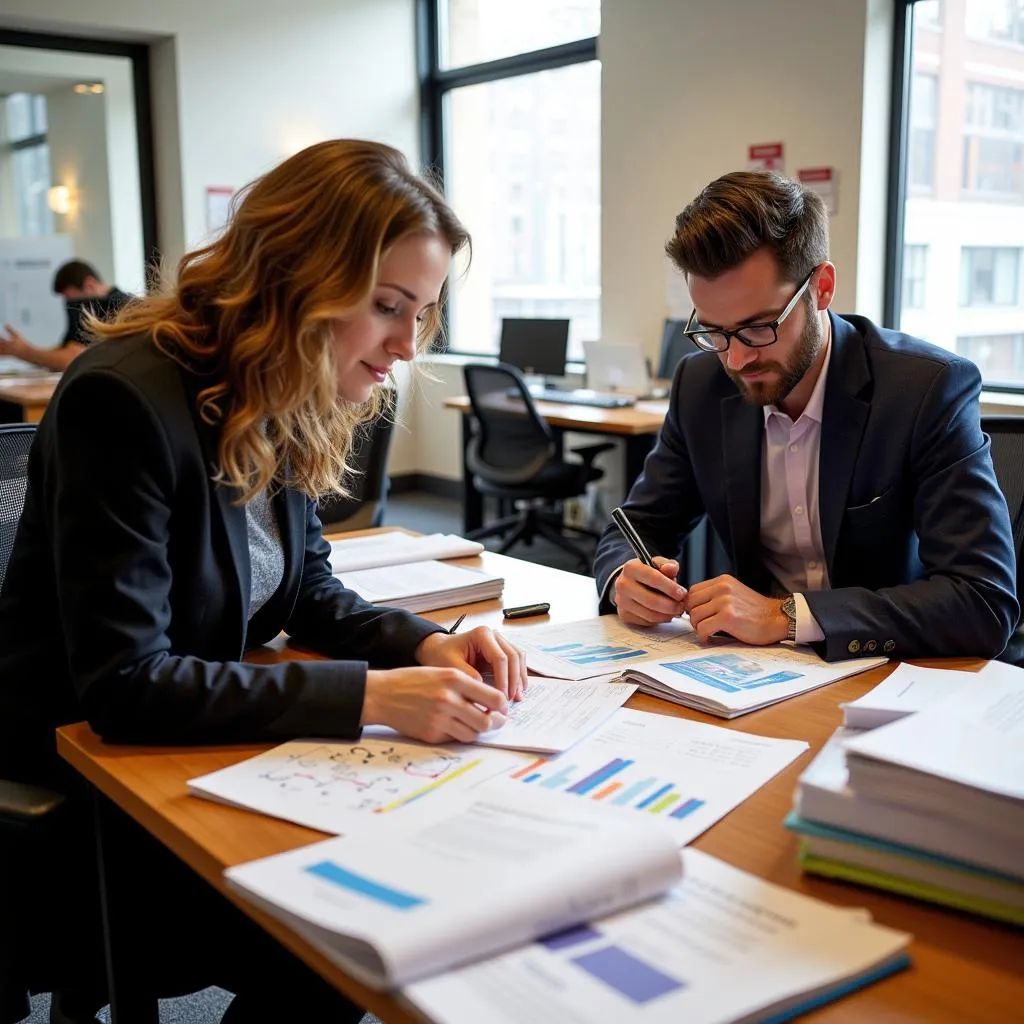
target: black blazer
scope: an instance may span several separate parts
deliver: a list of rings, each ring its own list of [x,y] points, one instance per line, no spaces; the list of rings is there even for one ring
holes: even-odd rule
[[[873,651],[900,658],[954,656],[994,657],[1002,650],[1020,615],[1015,594],[1015,555],[1007,508],[993,471],[988,439],[980,430],[980,377],[975,364],[909,336],[880,329],[861,317],[830,315],[833,347],[826,384],[819,461],[819,511],[831,589],[804,595],[826,637],[817,650],[831,661]],[[731,573],[760,594],[778,590],[763,564],[760,537],[761,470],[764,422],[762,409],[745,402],[713,353],[685,356],[676,370],[666,422],[623,508],[654,552],[679,558],[684,540],[705,513],[731,560]],[[614,571],[633,555],[616,528],[610,525],[599,542],[594,570],[601,594]]]
[[[25,505],[0,600],[0,772],[44,778],[53,764],[53,726],[86,717],[103,739],[122,742],[185,743],[275,740],[303,735],[358,737],[367,665],[384,668],[410,664],[420,640],[441,628],[404,612],[370,606],[332,576],[314,505],[296,490],[284,489],[274,497],[285,555],[284,582],[249,622],[250,571],[245,509],[232,503],[234,492],[211,481],[217,457],[217,429],[203,423],[196,412],[196,394],[211,381],[183,370],[143,337],[97,345],[77,359],[65,374],[41,423],[31,454]],[[271,641],[283,629],[299,643],[341,660],[258,665],[240,662],[244,649]]]

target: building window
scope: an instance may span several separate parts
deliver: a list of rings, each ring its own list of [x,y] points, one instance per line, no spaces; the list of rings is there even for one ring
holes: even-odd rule
[[[963,336],[956,338],[956,351],[977,364],[985,381],[995,384],[1020,384],[1024,379],[1024,333],[1012,334]]]
[[[959,302],[961,306],[969,307],[988,306],[1013,306],[1019,303],[1019,282],[1020,248],[966,247],[962,249]]]
[[[900,0],[897,9],[896,52],[907,54],[906,62],[897,61],[898,78],[893,84],[893,125],[901,129],[898,166],[903,178],[893,177],[887,256],[889,278],[884,323],[977,361],[986,388],[1024,390],[1024,364],[1020,356],[1020,338],[1024,333],[1024,75],[1024,49],[1014,41],[1012,12],[1024,10],[1024,0],[963,0],[941,5],[935,0]]]
[[[527,17],[521,7],[501,0],[430,0],[427,9],[428,40],[423,99],[426,161],[440,169],[452,207],[473,233],[473,263],[469,274],[454,281],[449,312],[448,348],[454,352],[495,353],[503,317],[570,318],[569,358],[582,358],[582,341],[600,337],[600,65],[596,58],[596,38],[600,25],[600,0],[531,0]]]
[[[4,97],[0,106],[0,123],[2,127],[2,142],[0,146],[0,160],[4,164],[0,176],[6,179],[12,192],[13,206],[17,212],[16,228],[21,238],[52,234],[54,230],[53,215],[47,204],[47,193],[51,183],[50,157],[46,134],[47,130],[46,96],[26,93],[15,93]],[[14,224],[6,224],[8,230],[14,230]]]
[[[938,104],[938,78],[931,74],[915,73],[913,82],[910,107],[910,138],[908,160],[909,186],[914,189],[932,191],[934,182],[936,123]]]
[[[904,249],[903,284],[902,297],[903,309],[922,309],[925,305],[925,289],[927,258],[928,247],[924,245],[907,245]]]
[[[963,186],[965,191],[1024,199],[1024,90],[972,82],[967,84],[965,98],[965,125],[963,167]]]
[[[966,11],[966,34],[974,39],[1006,43],[1024,44],[1024,5],[1018,0],[968,0]]]

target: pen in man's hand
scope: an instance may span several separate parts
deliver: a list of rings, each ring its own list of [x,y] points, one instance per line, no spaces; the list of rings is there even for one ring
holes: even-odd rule
[[[611,517],[629,544],[637,558],[648,566],[654,567],[653,559],[647,550],[641,538],[620,507],[616,507],[611,512]]]
[[[454,623],[452,626],[447,628],[447,633],[451,635],[455,634],[457,629],[464,620],[466,618],[466,614],[462,614]]]

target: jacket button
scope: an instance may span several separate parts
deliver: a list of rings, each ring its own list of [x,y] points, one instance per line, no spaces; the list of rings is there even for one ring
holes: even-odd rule
[[[864,645],[864,652],[874,652],[877,648],[877,642],[874,640],[868,640]]]
[[[891,640],[884,641],[883,648],[884,653],[891,653],[895,648],[895,641]]]
[[[859,652],[861,648],[861,644],[859,640],[851,640],[848,645],[848,653],[855,654]]]

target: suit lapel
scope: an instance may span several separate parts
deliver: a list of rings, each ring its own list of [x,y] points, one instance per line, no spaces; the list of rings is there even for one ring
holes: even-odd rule
[[[723,455],[725,474],[725,491],[734,567],[738,578],[754,581],[762,571],[760,564],[760,500],[764,415],[762,409],[747,402],[737,393],[723,399],[721,403]]]
[[[870,404],[857,396],[871,379],[861,339],[852,325],[830,313],[833,349],[830,359],[822,419],[819,461],[819,510],[822,539],[828,572],[831,576],[838,537]]]

